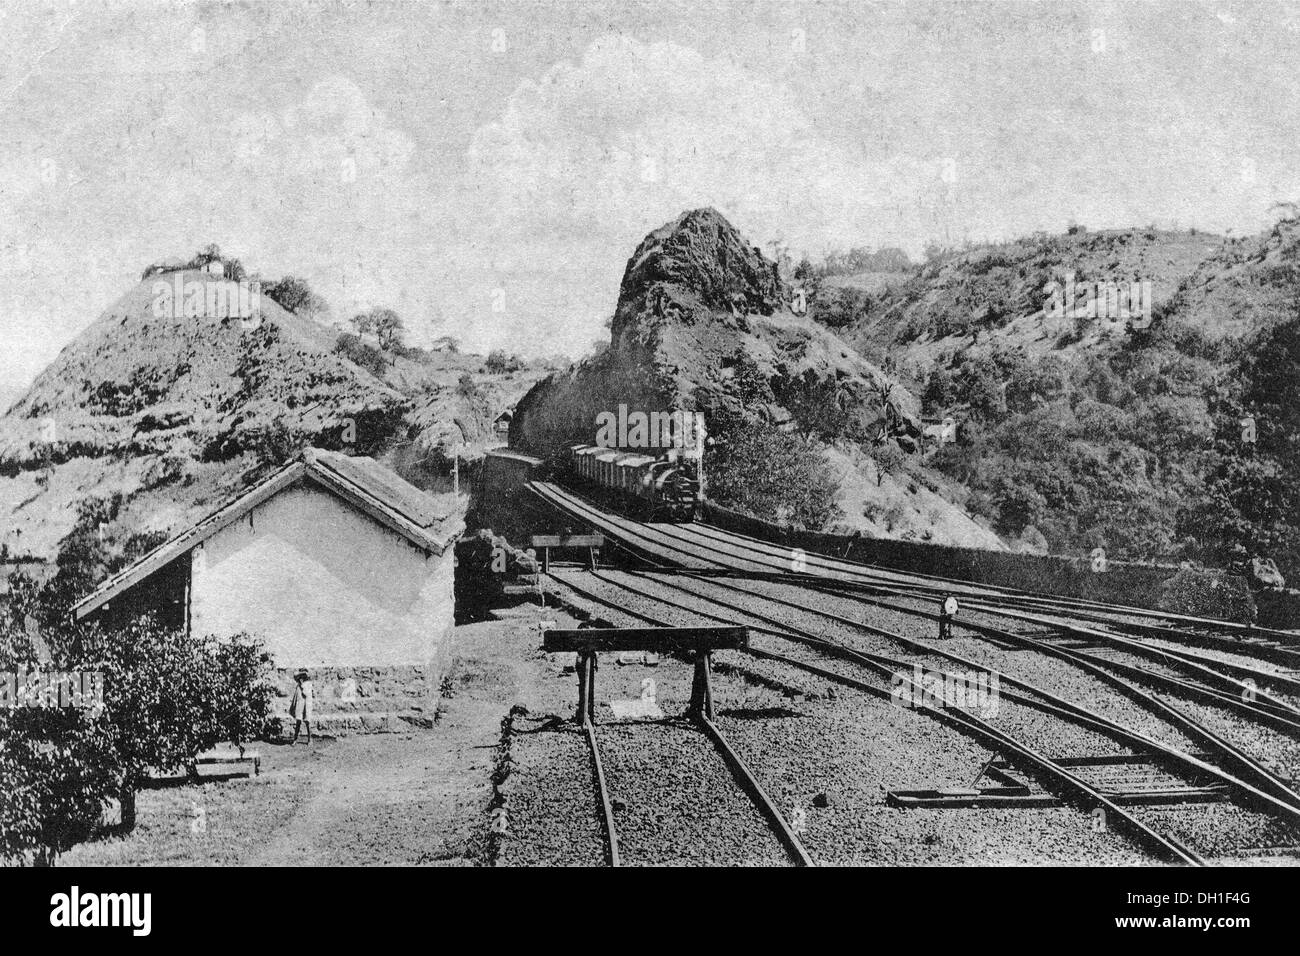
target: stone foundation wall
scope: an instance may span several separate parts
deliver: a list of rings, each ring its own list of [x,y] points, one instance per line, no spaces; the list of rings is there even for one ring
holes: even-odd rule
[[[314,704],[313,732],[342,733],[388,732],[433,725],[440,696],[440,683],[450,661],[435,661],[427,665],[409,665],[374,667],[331,667],[305,668],[313,684]],[[277,668],[273,677],[276,696],[271,706],[283,729],[292,732],[293,722],[288,713],[294,689],[296,668]]]

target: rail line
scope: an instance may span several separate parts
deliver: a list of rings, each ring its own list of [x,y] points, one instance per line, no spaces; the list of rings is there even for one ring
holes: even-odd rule
[[[1300,652],[1300,633],[1223,620],[1064,596],[997,585],[979,583],[916,571],[904,572],[882,566],[840,558],[815,552],[807,552],[809,560],[824,563],[829,567],[838,566],[852,573],[866,570],[878,576],[894,576],[931,581],[946,588],[957,586],[988,592],[1002,600],[1030,603],[1073,611],[1092,611],[1127,617],[1154,620],[1180,621],[1229,634],[1258,636],[1288,642],[1295,651]],[[763,550],[788,558],[791,549],[775,543],[704,523],[679,526],[728,544],[749,546],[751,550]],[[1194,633],[1186,630],[1152,626],[1154,630],[1180,635]]]
[[[598,798],[601,810],[602,821],[606,835],[606,860],[611,867],[621,867],[621,859],[609,788],[594,727],[587,715],[583,716],[583,731],[588,743],[593,765],[593,773]]]
[[[996,614],[1069,631],[1077,636],[1098,637],[1146,656],[1166,663],[1171,656],[1194,668],[1212,667],[1236,673],[1241,679],[1283,686],[1290,692],[1300,694],[1300,681],[1290,675],[1248,667],[1179,650],[1158,647],[1110,633],[1035,616],[1022,609],[985,605],[978,607],[987,613]],[[1232,639],[1212,638],[1173,628],[1142,625],[1128,625],[1150,635],[1186,641],[1212,649],[1240,654],[1246,652],[1283,664],[1300,663],[1300,652],[1271,642],[1244,644]],[[733,553],[705,542],[702,538],[723,541],[733,547],[744,549],[767,558],[776,558],[779,546],[754,547],[750,539],[733,540],[709,526],[656,526],[655,530],[665,536],[724,557],[736,557]],[[800,559],[810,567],[822,563],[827,568],[868,582],[924,594],[939,599],[955,591],[951,586],[941,587],[907,580],[896,574],[882,581],[880,575],[869,572],[866,565],[852,566],[845,562],[810,553]],[[966,590],[956,592],[967,600],[995,600],[999,602],[1016,603],[1014,596],[989,595],[967,582],[955,582]],[[791,574],[789,552],[786,548],[779,563],[751,558],[741,559],[786,574]],[[1088,611],[1050,612],[1063,616],[1116,626],[1124,625]],[[735,567],[724,561],[709,559],[720,567]],[[1247,689],[1238,684],[1237,691]]]
[[[1130,746],[1155,746],[1184,761],[1190,771],[1210,769],[1222,775],[1229,784],[1245,783],[1190,755],[1169,747],[1043,689],[924,641],[920,641],[816,608],[763,594],[713,579],[697,578],[701,582],[739,592],[750,598],[758,598],[882,636],[922,653],[940,657],[971,669],[996,673],[1003,683],[1052,702],[1054,711],[1063,711],[1095,728],[1100,726]],[[1300,822],[1300,797],[1279,777],[1214,733],[1166,703],[1152,699],[1138,688],[1104,674],[1101,678],[1117,689],[1127,689],[1139,704],[1152,704],[1152,712],[1176,725],[1221,758],[1233,764],[1250,779],[1243,796],[1259,809],[1276,811],[1276,807],[1260,799],[1263,793],[1288,806],[1296,822]],[[722,601],[712,596],[673,586],[675,590],[760,619],[765,618],[748,608]],[[661,596],[640,592],[642,596],[652,600],[663,600]],[[625,572],[636,577],[650,577],[640,572]],[[767,618],[768,623],[789,627]],[[1037,702],[1025,701],[1036,708]],[[625,589],[636,591],[621,583]]]
[[[1178,862],[1202,866],[1205,861],[1194,851],[1170,835],[1160,833],[1139,819],[1116,800],[1104,794],[1069,769],[990,725],[982,719],[957,708],[940,707],[925,703],[922,697],[916,708],[934,719],[952,724],[994,749],[1021,760],[1055,781],[1061,789],[1090,806],[1100,807],[1140,844]],[[761,627],[750,630],[809,645],[865,667],[885,681],[886,686],[878,686],[796,658],[752,647],[744,653],[781,663],[888,700],[892,695],[887,682],[901,670],[905,675],[911,664],[850,649],[794,628],[784,629]],[[580,601],[657,626],[668,626],[664,620],[632,609],[596,594],[553,572],[549,575],[559,586],[575,594]],[[702,612],[659,598],[651,599],[686,613],[735,624],[735,619]],[[1143,744],[1158,748],[1163,746],[1120,729],[1122,733]],[[1004,693],[1002,698],[1033,705],[1027,698]],[[1038,708],[1050,713],[1058,711],[1053,705],[1039,702]],[[1202,764],[1205,770],[1218,773],[1214,768]],[[615,585],[634,592],[625,585]]]
[[[1022,590],[998,585],[982,584],[919,572],[904,572],[811,551],[802,553],[802,559],[808,567],[875,581],[891,581],[903,586],[926,587],[919,582],[932,582],[936,593],[956,593],[1046,610],[1052,608],[1068,611],[1070,616],[1222,650],[1246,651],[1285,665],[1300,664],[1300,634],[1248,624]],[[736,560],[749,560],[734,553],[736,548],[779,560],[782,570],[789,570],[793,548],[701,523],[681,525],[663,523],[638,526],[661,536],[727,557],[732,564],[697,555],[691,556],[715,565],[733,567]],[[610,525],[628,531],[637,523],[602,510],[583,495],[544,481],[532,485],[534,492],[550,504],[571,510],[575,505],[595,514]],[[1107,618],[1103,614],[1126,618],[1184,622],[1202,629],[1179,628]],[[1230,644],[1212,631],[1233,635]],[[644,541],[654,542],[649,536],[641,535]],[[683,550],[668,543],[669,550]],[[715,546],[724,543],[730,551]]]
[[[1243,779],[1300,812],[1300,796],[1282,778],[1266,768],[1263,764],[1172,705],[1145,691],[1133,682],[1106,671],[1102,666],[1111,662],[1013,633],[978,625],[962,624],[960,626],[1056,657],[1073,665],[1118,691],[1127,698],[1170,724],[1226,763],[1234,766]],[[719,587],[889,637],[908,647],[972,668],[988,669],[983,665],[949,651],[941,646],[899,635],[816,607],[745,588],[728,580],[677,572],[672,575],[698,581],[712,587]],[[938,620],[938,615],[883,602],[871,602],[877,606]],[[1014,686],[1019,683],[1016,678],[997,670],[1000,679]],[[1020,684],[1034,693],[1046,696],[1050,693],[1030,685]],[[653,578],[658,576],[629,570],[633,576]],[[1140,679],[1147,678],[1148,671],[1133,675]],[[704,599],[708,596],[688,591]],[[1081,713],[1092,713],[1080,708]]]
[[[732,746],[720,728],[703,713],[693,716],[692,724],[708,741],[724,762],[734,778],[764,819],[793,864],[799,866],[815,866],[813,859],[754,774]],[[606,837],[606,861],[612,867],[624,866],[624,854],[621,849],[613,808],[613,794],[594,723],[584,714],[582,725],[591,756],[601,818]]]
[[[1149,670],[1097,657],[1001,629],[962,624],[973,632],[1029,649],[1037,650],[1078,667],[1085,673],[1106,683],[1206,749],[1210,755],[1245,779],[1239,779],[1183,753],[1177,756],[1221,777],[1253,806],[1293,822],[1300,799],[1287,783],[1254,758],[1165,701],[1104,668],[1123,670],[1128,678],[1161,684],[1170,690],[1223,706],[1227,705],[1252,718],[1287,731],[1296,730],[1296,724],[1289,715],[1293,709],[1284,702],[1265,700],[1257,708],[1235,697]],[[723,585],[718,576],[776,579],[882,606],[889,606],[877,599],[865,600],[859,595],[840,595],[844,590],[882,590],[888,592],[889,588],[856,571],[853,576],[859,580],[847,582],[818,575],[797,574],[782,569],[772,575],[770,562],[760,561],[766,568],[762,574],[735,569],[736,555],[696,542],[694,546],[716,553],[726,560],[690,554],[680,547],[663,539],[682,536],[679,528],[646,527],[609,516],[570,498],[566,510],[591,523],[603,523],[607,531],[612,524],[619,537],[633,538],[619,542],[640,563],[672,576],[691,578],[714,585]],[[716,570],[697,568],[694,573],[682,567],[667,568],[654,558],[686,556],[713,565]],[[968,661],[934,647],[896,634],[892,637],[930,653],[970,665]],[[842,618],[844,623],[877,633],[881,630]],[[810,613],[820,613],[819,609],[788,602],[791,607]],[[1077,707],[1072,716],[1098,718]],[[904,598],[916,598],[902,587],[893,592]],[[751,599],[758,596],[748,589],[725,585],[743,592]],[[893,609],[919,613],[916,609],[895,605]],[[1199,662],[1182,660],[1184,664],[1204,668]],[[1125,728],[1113,724],[1108,730],[1126,732]],[[1051,626],[1058,623],[1039,618],[1038,622]],[[753,614],[748,608],[734,608],[742,613]],[[1163,746],[1143,737],[1147,745]],[[636,539],[652,547],[637,546]],[[1058,698],[1068,709],[1074,706]],[[699,593],[688,591],[693,597],[700,598]],[[895,586],[907,583],[889,582]],[[643,595],[654,601],[654,595]],[[1001,675],[1011,683],[1014,679]],[[657,539],[650,535],[660,533]]]
[[[1300,682],[1289,676],[1148,645],[1137,640],[1006,609],[975,603],[966,605],[972,610],[1036,623],[1072,636],[1099,640],[1136,655],[1193,675],[1233,693],[1219,693],[1213,702],[1290,733],[1290,724],[1300,722],[1300,709],[1269,696],[1260,686],[1279,686],[1300,694]],[[577,497],[549,486],[537,491],[542,498],[608,530],[646,542],[651,548],[623,545],[642,560],[656,565],[654,548],[709,563],[721,571],[770,576],[774,571],[788,581],[805,581],[809,586],[843,588],[845,582],[819,575],[799,574],[788,570],[789,550],[782,551],[783,563],[743,557],[700,541],[685,541],[694,548],[720,556],[726,560],[691,553],[672,541],[687,537],[677,526],[646,526],[599,511]],[[927,586],[901,580],[880,581],[858,567],[852,570],[842,567],[834,568],[840,574],[851,574],[856,580],[847,583],[889,590],[903,598],[918,592],[937,597],[952,591],[926,591]],[[1180,689],[1203,697],[1213,690],[1184,682]],[[802,556],[810,565],[818,560],[841,566],[846,562],[811,554]],[[753,549],[767,557],[774,557],[766,549],[781,550],[778,546],[764,543],[763,549]],[[758,568],[758,572],[738,565],[741,561]],[[1235,677],[1221,671],[1233,671]]]

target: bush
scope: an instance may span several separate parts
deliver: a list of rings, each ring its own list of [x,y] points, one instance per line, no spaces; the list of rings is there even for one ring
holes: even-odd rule
[[[278,282],[263,287],[263,293],[289,312],[310,317],[324,311],[327,306],[324,300],[312,291],[306,280],[288,274]]]
[[[819,530],[842,516],[834,500],[836,485],[825,461],[810,442],[756,419],[718,416],[714,420],[713,446],[706,452],[705,470],[706,490],[710,499],[767,520],[784,521]]]
[[[59,670],[101,673],[104,700],[100,709],[47,707],[0,709],[0,825],[0,858],[46,864],[96,830],[113,794],[120,798],[123,830],[135,824],[135,793],[151,772],[189,769],[196,756],[227,739],[239,744],[262,731],[270,711],[271,690],[266,680],[271,664],[260,645],[243,634],[230,641],[197,640],[143,616],[119,629],[82,628],[48,636],[54,666]],[[0,670],[20,670],[31,665],[32,649],[13,605],[0,618]]]
[[[264,734],[270,713],[274,691],[267,678],[271,669],[271,659],[261,642],[246,634],[240,634],[229,640],[219,640],[209,635],[200,650],[203,675],[200,688],[203,719],[202,738],[216,742],[231,741],[243,752],[243,743]]]
[[[333,351],[379,378],[388,371],[389,364],[380,351],[364,343],[357,334],[344,332],[338,336]]]
[[[98,826],[118,783],[117,756],[105,719],[82,709],[19,708],[0,711],[0,859],[51,866],[56,856],[88,837]],[[14,645],[0,634],[0,669],[20,670],[28,661],[13,653]]]
[[[517,371],[524,367],[524,363],[515,355],[508,356],[503,350],[497,349],[490,352],[486,361],[486,369],[489,373],[502,374]]]

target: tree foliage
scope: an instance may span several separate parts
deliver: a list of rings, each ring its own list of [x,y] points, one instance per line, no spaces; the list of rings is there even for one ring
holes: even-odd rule
[[[289,312],[307,317],[313,317],[326,310],[328,306],[324,299],[312,291],[306,280],[287,274],[278,282],[266,285],[262,289],[263,293]]]
[[[834,499],[836,484],[825,461],[811,441],[800,436],[787,433],[755,417],[742,414],[713,415],[711,426],[711,445],[706,453],[705,472],[709,498],[720,503],[768,520],[787,522],[820,530],[841,515]]]
[[[143,615],[115,628],[68,625],[67,606],[130,554],[87,532],[104,516],[115,517],[119,501],[87,501],[76,526],[60,548],[58,573],[42,587],[23,575],[14,575],[6,602],[0,605],[0,672],[43,670],[99,674],[103,684],[100,707],[0,707],[0,858],[50,864],[56,856],[93,834],[113,796],[120,799],[124,829],[134,825],[136,792],[151,772],[184,770],[198,754],[225,740],[241,743],[261,733],[270,711],[272,692],[266,680],[271,662],[258,641],[244,634],[225,639],[191,637]]]

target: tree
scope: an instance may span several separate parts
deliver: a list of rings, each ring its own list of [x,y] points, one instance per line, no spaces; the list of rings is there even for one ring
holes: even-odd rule
[[[374,332],[374,319],[371,311],[356,314],[350,321],[360,336]]]
[[[385,308],[378,308],[372,311],[374,331],[379,340],[380,349],[387,351],[391,351],[401,346],[404,329],[403,321],[395,311]]]
[[[266,678],[271,668],[271,658],[260,641],[246,634],[240,634],[228,640],[219,640],[211,636],[205,638],[200,649],[202,677],[200,688],[202,695],[200,703],[204,722],[203,735],[214,742],[229,741],[235,744],[243,755],[243,743],[256,737],[264,731],[271,709],[273,690]]]
[[[824,459],[809,442],[753,417],[743,415],[715,414],[712,425],[712,444],[706,451],[705,470],[710,498],[725,506],[734,507],[767,520],[788,521],[814,529],[823,528],[841,514],[835,500],[836,483]]]
[[[523,367],[523,363],[517,355],[508,355],[502,349],[494,349],[489,354],[484,364],[489,372],[495,374],[500,374],[517,371]]]
[[[473,378],[468,372],[462,374],[459,378],[456,391],[459,396],[467,400],[473,401],[481,398],[481,392]]]
[[[111,725],[119,766],[122,825],[127,832],[134,827],[136,818],[135,795],[152,768],[170,772],[187,769],[192,758],[215,744],[214,721],[203,705],[212,696],[206,684],[210,674],[202,645],[178,631],[168,630],[149,618],[141,618],[105,634],[103,660],[105,711]]]
[[[850,420],[850,409],[853,403],[852,397],[834,377],[820,378],[810,369],[802,376],[788,383],[778,396],[799,424],[806,439],[819,438],[825,441],[831,441],[843,434]]]
[[[58,856],[95,832],[117,786],[117,757],[102,717],[80,709],[19,707],[0,710],[0,850],[0,858],[50,867]],[[12,657],[0,654],[6,670],[18,663]]]
[[[871,455],[877,469],[877,482],[878,488],[883,482],[883,477],[888,473],[894,473],[900,469],[906,460],[906,456],[895,442],[891,440],[887,440],[872,448]]]
[[[364,313],[359,313],[352,318],[351,322],[359,334],[373,333],[377,337],[380,350],[389,351],[401,346],[404,325],[398,314],[390,308],[375,307]]]
[[[325,311],[327,303],[312,291],[306,280],[287,274],[279,282],[265,286],[262,292],[290,313],[311,317]]]

